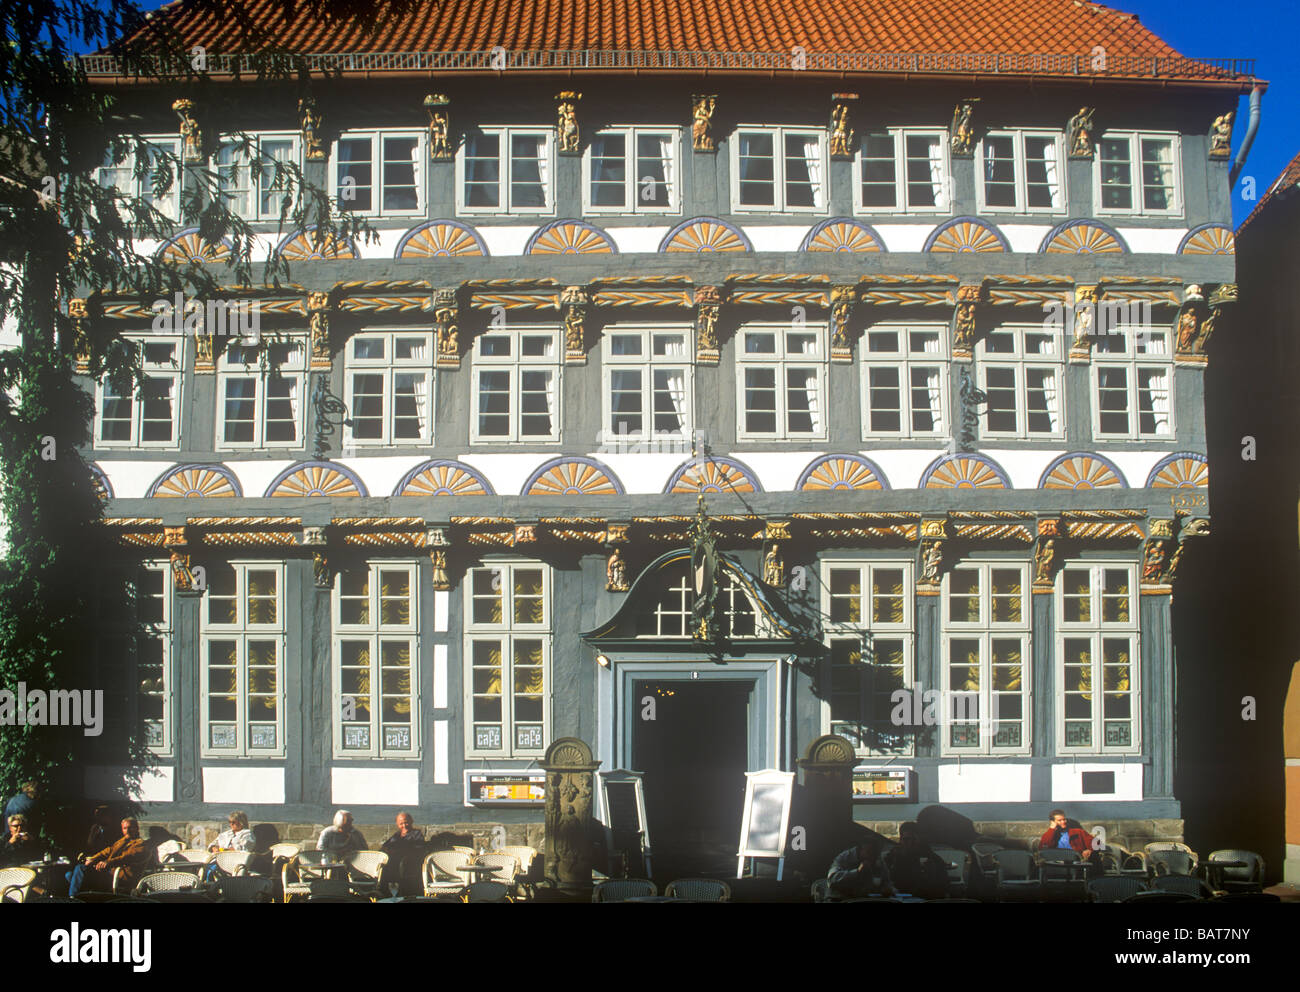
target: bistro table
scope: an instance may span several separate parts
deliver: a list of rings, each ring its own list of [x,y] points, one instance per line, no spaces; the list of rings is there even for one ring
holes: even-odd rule
[[[496,875],[500,870],[501,866],[497,866],[471,863],[466,865],[457,867],[454,871],[470,873],[479,876],[474,879],[475,882],[487,880],[493,880],[490,876]]]

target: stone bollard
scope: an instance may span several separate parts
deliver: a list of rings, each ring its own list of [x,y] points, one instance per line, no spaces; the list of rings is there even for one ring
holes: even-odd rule
[[[591,890],[594,774],[601,762],[595,761],[588,745],[578,738],[560,738],[552,743],[539,764],[546,773],[545,807],[546,827],[545,876],[557,889],[577,895]]]

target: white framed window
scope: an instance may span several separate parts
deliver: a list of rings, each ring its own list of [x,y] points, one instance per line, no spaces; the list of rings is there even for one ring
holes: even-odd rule
[[[860,213],[945,213],[951,210],[949,149],[946,129],[921,129],[898,128],[869,132],[863,135],[854,158],[854,209]]]
[[[183,363],[183,338],[172,337],[164,339],[135,339],[131,341],[140,351],[143,381],[138,385],[129,381],[119,387],[106,379],[99,381],[96,392],[95,444],[103,448],[121,447],[178,448],[180,441],[180,399]]]
[[[731,141],[732,208],[735,213],[754,211],[809,212],[825,211],[827,205],[826,180],[827,172],[825,129],[740,126]]]
[[[592,138],[583,158],[584,210],[593,214],[671,213],[680,211],[680,154],[681,132],[679,128],[625,127],[600,129]]]
[[[218,402],[217,447],[223,449],[257,449],[301,446],[303,430],[303,394],[305,387],[305,341],[298,340],[289,342],[266,342],[258,347],[231,342],[218,361]]]
[[[946,754],[1028,754],[1031,745],[1030,730],[1031,612],[1027,564],[1008,562],[963,562],[944,575],[941,592],[943,607],[942,666],[943,672],[943,707],[941,751]]]
[[[419,650],[418,569],[415,563],[384,561],[366,563],[338,572],[333,590],[334,730],[333,739],[334,757],[417,758],[420,752],[418,709],[419,689]]]
[[[1182,214],[1180,137],[1175,133],[1120,131],[1105,131],[1098,140],[1094,168],[1095,195],[1099,213],[1144,216],[1173,216]]]
[[[344,131],[334,142],[331,160],[335,164],[330,173],[330,194],[340,211],[373,216],[401,216],[418,215],[425,210],[425,131],[356,131]]]
[[[546,214],[554,211],[554,138],[552,129],[501,127],[489,127],[470,134],[458,150],[456,162],[456,176],[459,210],[464,213],[519,214]]]
[[[140,161],[134,150],[126,151],[120,160],[115,161],[112,147],[106,150],[101,164],[96,171],[96,179],[101,186],[114,188],[124,196],[141,199],[170,220],[180,220],[180,192],[183,183],[184,169],[180,159],[181,143],[178,137],[145,135],[140,138],[148,145],[148,160]],[[155,175],[164,156],[169,160],[171,168],[171,182],[165,192],[154,192],[160,187],[155,181]]]
[[[1057,745],[1060,753],[1136,753],[1140,746],[1140,643],[1135,563],[1067,561],[1059,572],[1055,593],[1058,696]]]
[[[1109,333],[1094,337],[1094,354],[1091,369],[1094,403],[1093,423],[1096,437],[1109,439],[1170,438],[1174,436],[1173,409],[1173,372],[1170,328],[1120,324]]]
[[[694,590],[687,568],[683,566],[664,569],[659,595],[638,613],[635,620],[636,637],[653,638],[692,638]],[[719,637],[726,639],[754,638],[769,635],[771,626],[744,587],[730,571],[724,570],[718,581],[718,594],[715,605],[715,618]]]
[[[466,584],[465,711],[470,715],[466,722],[466,754],[478,757],[533,757],[543,755],[550,733],[551,570],[540,562],[493,562],[469,570]]]
[[[667,440],[684,441],[690,437],[693,427],[693,332],[688,328],[679,329],[657,326],[613,325],[603,332],[604,438],[606,442]]]
[[[213,563],[207,567],[207,586],[201,606],[201,753],[205,756],[256,756],[281,757],[285,754],[283,668],[285,649],[283,564],[274,562]]]
[[[299,134],[286,133],[256,133],[247,135],[246,139],[237,135],[223,135],[214,157],[220,190],[227,198],[227,205],[232,212],[247,220],[276,220],[280,218],[283,199],[289,191],[289,177],[277,174],[277,166],[293,165],[302,168]]]
[[[94,598],[94,624],[103,634],[95,639],[94,650],[96,676],[103,685],[115,687],[105,693],[107,697],[121,690],[104,711],[105,740],[142,740],[156,756],[171,757],[174,744],[171,698],[173,689],[172,646],[174,603],[168,561],[145,561],[107,568],[103,575],[102,594]]]
[[[488,331],[475,338],[473,362],[474,414],[471,426],[471,441],[478,442],[558,441],[560,436],[559,397],[559,330],[543,327]]]
[[[854,743],[857,752],[864,755],[911,754],[913,738],[893,719],[897,704],[894,697],[899,690],[909,692],[914,678],[914,628],[912,562],[895,561],[828,561],[821,562],[821,607],[829,652],[828,693],[823,702],[823,732],[839,734]]]
[[[826,437],[826,328],[824,324],[803,323],[795,325],[746,325],[740,329],[737,355],[738,437],[742,439],[817,439]]]
[[[922,438],[943,436],[947,430],[948,383],[947,326],[942,324],[882,324],[870,326],[862,337],[864,438]]]
[[[432,443],[432,422],[434,375],[431,351],[431,335],[427,332],[401,330],[379,331],[365,330],[349,339],[345,354],[346,401],[352,425],[345,427],[345,443],[360,446]]]
[[[1065,209],[1065,159],[1062,132],[1047,131],[1009,130],[988,132],[978,143],[976,152],[977,202],[981,212],[1063,213]]]
[[[1064,434],[1063,397],[1063,361],[1061,336],[1039,325],[1002,325],[979,341],[976,352],[980,387],[988,396],[982,433],[984,437],[1027,438],[1062,438]]]

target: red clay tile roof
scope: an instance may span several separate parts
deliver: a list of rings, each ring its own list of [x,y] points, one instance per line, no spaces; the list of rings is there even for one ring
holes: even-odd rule
[[[1288,193],[1300,184],[1300,153],[1298,153],[1284,169],[1267,191],[1260,199],[1252,211],[1237,229],[1234,236],[1239,237],[1241,233],[1264,209],[1271,201]]]
[[[1152,76],[1151,58],[1183,61],[1183,56],[1142,25],[1137,16],[1083,0],[431,0],[410,6],[404,15],[380,18],[381,28],[371,31],[375,17],[328,20],[314,14],[303,1],[245,0],[250,20],[286,49],[300,54],[361,53],[486,53],[498,45],[513,54],[563,51],[610,52],[772,53],[787,58],[796,45],[807,50],[809,70],[890,71],[889,66],[829,64],[821,60],[865,53],[1070,56],[1045,68],[1024,62],[1019,70],[1051,75],[1075,74],[1074,56],[1082,59],[1084,73],[1096,45],[1104,47],[1111,74]],[[179,0],[152,15],[175,28],[187,45],[203,45],[209,54],[245,52],[253,48],[227,4],[210,0]],[[1225,73],[1182,62],[1167,64],[1154,75],[1224,79]],[[447,68],[442,64],[380,65],[370,60],[365,68]],[[386,0],[366,5],[378,16],[393,7]],[[1144,59],[1145,67],[1127,71],[1123,67],[1129,59]],[[926,71],[909,60],[897,71]],[[735,62],[709,68],[744,68]],[[676,63],[678,69],[704,66]]]

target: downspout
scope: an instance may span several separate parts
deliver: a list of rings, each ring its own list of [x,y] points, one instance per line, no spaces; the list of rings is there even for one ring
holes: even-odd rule
[[[786,684],[785,693],[785,737],[784,746],[785,758],[784,771],[795,771],[794,744],[794,715],[793,696],[795,663],[797,656],[791,655],[785,658],[785,671],[783,675]]]
[[[1229,183],[1230,189],[1235,186],[1237,179],[1245,165],[1248,154],[1259,126],[1261,111],[1261,103],[1264,86],[1256,85],[1252,90],[1250,98],[1248,127],[1236,158],[1231,168],[1229,176]]]

